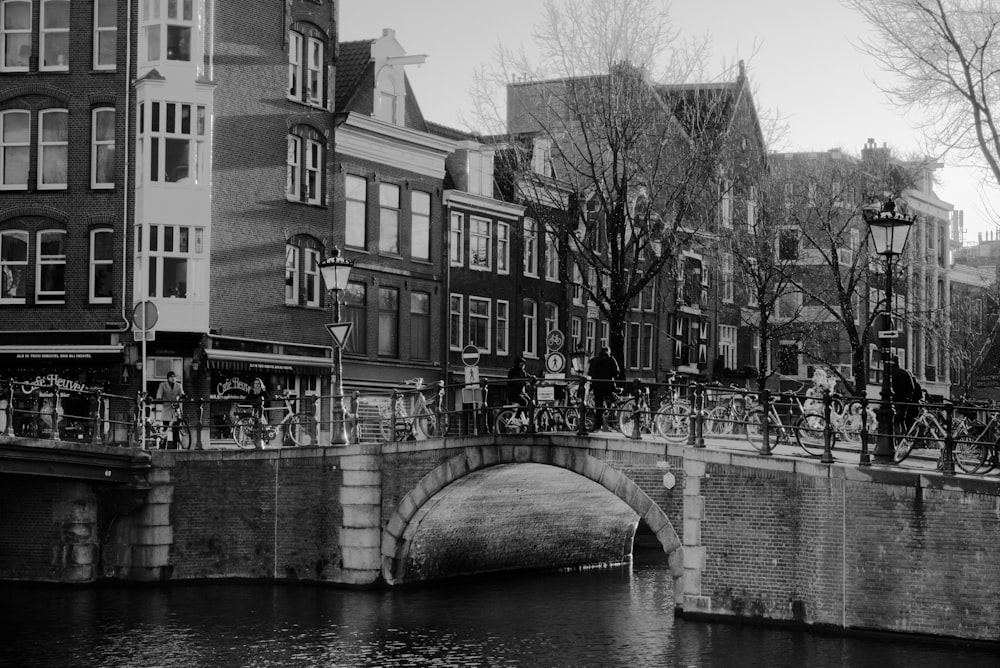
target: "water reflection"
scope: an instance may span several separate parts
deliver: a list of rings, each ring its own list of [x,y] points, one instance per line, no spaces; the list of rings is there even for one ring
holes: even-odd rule
[[[64,589],[14,586],[0,587],[0,625],[7,640],[0,644],[0,666],[163,666],[167,667],[288,666],[802,666],[874,667],[901,666],[998,666],[1000,655],[982,650],[830,637],[755,627],[684,622],[673,617],[673,586],[661,558],[632,567],[571,573],[529,574],[391,591],[356,591],[322,587],[219,584],[141,588]]]

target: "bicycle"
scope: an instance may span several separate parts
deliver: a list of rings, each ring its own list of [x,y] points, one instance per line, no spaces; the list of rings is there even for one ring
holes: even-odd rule
[[[988,412],[989,418],[986,424],[970,417],[969,422],[968,438],[960,439],[955,441],[954,454],[955,463],[963,472],[972,474],[977,473],[985,474],[1000,466],[1000,411],[996,402],[992,402],[980,408]]]
[[[526,433],[532,425],[532,417],[535,431],[549,431],[555,421],[552,415],[551,409],[547,404],[533,405],[532,396],[537,396],[536,389],[539,383],[538,378],[530,377],[520,396],[523,403],[510,403],[503,406],[497,411],[494,421],[494,432],[500,434],[515,433]],[[528,410],[533,410],[530,415]]]
[[[939,457],[939,466],[943,454],[943,450],[948,431],[939,419],[941,410],[937,409],[933,410],[921,404],[917,417],[904,434],[896,440],[893,457],[894,463],[900,463],[908,457],[914,449],[928,449],[936,447],[940,450]],[[956,445],[965,439],[969,432],[969,421],[959,413],[952,413],[952,432]],[[969,459],[963,455],[963,462]]]
[[[735,385],[729,385],[728,399],[712,408],[706,417],[705,428],[706,433],[717,436],[723,436],[732,434],[738,425],[745,423],[748,415],[748,400],[740,394],[741,388]]]
[[[791,445],[793,437],[800,448],[810,456],[822,456],[825,446],[826,419],[819,413],[805,410],[797,395],[782,394],[777,396],[794,400],[793,407],[797,407],[798,413],[787,425],[777,410],[777,405],[774,401],[769,404],[767,415],[770,434],[776,438],[770,444],[771,449],[783,442]],[[763,437],[764,409],[757,407],[749,411],[746,423],[746,439],[759,453],[764,451]]]
[[[384,440],[391,441],[434,438],[440,436],[447,436],[450,432],[450,426],[447,414],[442,409],[445,393],[443,381],[438,381],[432,386],[425,386],[423,379],[418,377],[404,381],[404,385],[413,387],[412,391],[409,387],[403,392],[413,393],[412,407],[408,411],[403,393],[396,397],[394,406],[381,409],[380,428]],[[435,390],[432,398],[428,400],[424,393],[430,390]]]
[[[134,421],[130,424],[126,439],[126,443],[133,447],[141,447],[145,449],[167,449],[175,433],[177,437],[176,449],[190,449],[191,443],[191,433],[189,425],[184,417],[182,404],[178,401],[170,402],[174,418],[167,424],[153,418],[152,403],[147,393],[140,391],[137,395],[137,409]]]
[[[238,405],[234,414],[236,421],[232,429],[232,436],[237,446],[244,449],[255,448],[260,441],[263,445],[269,444],[276,437],[279,430],[285,436],[298,446],[309,445],[312,441],[309,431],[308,419],[300,415],[294,410],[289,395],[280,395],[277,399],[281,399],[284,405],[285,415],[277,426],[273,426],[264,420],[264,405]]]

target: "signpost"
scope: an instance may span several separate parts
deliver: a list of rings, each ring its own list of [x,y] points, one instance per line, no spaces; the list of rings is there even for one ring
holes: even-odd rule
[[[470,344],[463,349],[462,358],[463,363],[467,366],[477,366],[480,360],[480,354],[479,349],[475,346]]]
[[[549,331],[545,338],[546,345],[549,351],[557,351],[561,349],[565,342],[565,338],[562,332],[558,329],[554,329]]]

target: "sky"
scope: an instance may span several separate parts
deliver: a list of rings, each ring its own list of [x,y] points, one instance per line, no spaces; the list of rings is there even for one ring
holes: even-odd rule
[[[674,0],[669,5],[672,25],[684,34],[710,37],[714,53],[705,67],[709,76],[723,72],[724,65],[743,58],[761,115],[780,117],[786,129],[779,147],[783,151],[824,151],[835,147],[857,156],[869,137],[906,157],[917,151],[921,139],[910,121],[889,105],[875,84],[888,80],[877,64],[854,46],[870,31],[864,20],[835,0]],[[425,64],[407,67],[407,75],[426,120],[466,130],[472,111],[472,81],[477,69],[497,63],[497,45],[510,49],[531,46],[532,28],[541,20],[541,0],[341,0],[340,35],[342,42],[380,37],[384,28],[395,29],[396,37],[408,54],[426,54]],[[981,173],[964,165],[950,163],[946,155],[936,191],[940,198],[965,212],[965,243],[975,242],[979,234],[996,234],[1000,221],[1000,190],[985,184]]]

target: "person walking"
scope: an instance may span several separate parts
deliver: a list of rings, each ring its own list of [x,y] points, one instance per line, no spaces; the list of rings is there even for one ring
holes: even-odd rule
[[[603,429],[605,415],[607,407],[614,395],[616,388],[616,380],[620,375],[620,369],[616,359],[612,357],[608,347],[602,347],[598,355],[589,362],[588,373],[591,379],[591,389],[594,398],[595,414],[595,432]]]
[[[905,434],[913,423],[919,411],[919,404],[922,398],[922,388],[911,373],[899,365],[899,357],[894,355],[891,362],[890,380],[892,391],[894,415],[894,434],[899,435]]]
[[[174,408],[174,404],[181,401],[186,395],[181,384],[177,380],[175,371],[169,371],[165,380],[159,384],[155,398],[161,402],[161,419],[164,426],[171,428],[173,449],[177,449],[179,445],[179,426],[174,422],[178,416]]]

